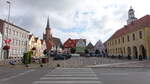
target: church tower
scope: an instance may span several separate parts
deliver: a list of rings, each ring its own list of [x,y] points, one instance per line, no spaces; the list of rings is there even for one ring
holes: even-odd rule
[[[45,34],[43,34],[43,39],[45,40],[46,44],[47,50],[51,50],[53,43],[51,30],[49,20],[49,16],[47,20],[47,25],[45,29]]]
[[[128,12],[128,17],[127,24],[129,24],[136,20],[137,20],[137,19],[134,14],[135,11],[131,8],[133,7],[131,6]]]

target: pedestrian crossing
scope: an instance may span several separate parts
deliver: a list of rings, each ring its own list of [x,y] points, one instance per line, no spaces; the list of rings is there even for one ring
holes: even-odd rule
[[[36,81],[31,84],[102,84],[102,83],[96,75],[91,68],[57,68],[55,69],[51,72],[50,72],[39,79],[39,81]]]

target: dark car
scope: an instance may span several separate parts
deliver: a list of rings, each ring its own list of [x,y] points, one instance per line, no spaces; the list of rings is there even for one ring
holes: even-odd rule
[[[72,57],[70,56],[72,55],[66,54],[58,54],[54,56],[54,60],[66,60]]]
[[[65,58],[66,59],[72,58],[71,57],[71,55],[69,54],[62,54]]]
[[[54,60],[64,60],[65,57],[61,54],[58,54],[54,56]]]

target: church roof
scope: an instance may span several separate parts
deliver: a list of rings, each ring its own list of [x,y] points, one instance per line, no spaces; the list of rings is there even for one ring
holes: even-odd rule
[[[49,16],[47,20],[47,24],[46,28],[50,28],[49,18]]]
[[[147,27],[150,27],[150,15],[147,15],[137,20],[132,22],[132,23],[125,26],[114,33],[108,40],[109,42],[109,40],[117,38],[125,34],[136,31],[137,30]]]
[[[52,38],[53,40],[54,45],[58,45],[58,46],[62,47],[62,43],[60,39],[55,37]]]

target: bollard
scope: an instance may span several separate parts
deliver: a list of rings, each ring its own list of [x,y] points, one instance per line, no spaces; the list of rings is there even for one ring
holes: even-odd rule
[[[40,67],[43,67],[43,64],[40,64]]]
[[[57,67],[60,67],[60,64],[57,64]]]

